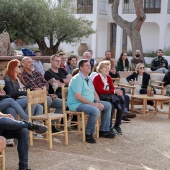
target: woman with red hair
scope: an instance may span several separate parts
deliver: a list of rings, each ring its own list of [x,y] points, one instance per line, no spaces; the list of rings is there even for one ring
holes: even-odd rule
[[[10,95],[11,97],[15,99],[18,104],[25,110],[25,111],[27,115],[27,95],[26,88],[28,88],[25,84],[24,86],[24,82],[21,76],[20,75],[22,66],[20,65],[20,61],[16,59],[14,59],[8,62],[7,67],[5,79],[5,89],[6,93]],[[39,104],[38,104],[33,107],[32,108],[32,114],[35,115],[39,115],[43,113],[43,106]]]

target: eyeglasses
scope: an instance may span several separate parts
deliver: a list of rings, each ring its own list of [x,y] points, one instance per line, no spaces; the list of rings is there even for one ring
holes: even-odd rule
[[[61,61],[57,60],[52,60],[58,63],[61,63]]]
[[[16,66],[19,68],[24,67],[21,65]]]
[[[145,67],[139,67],[141,68],[137,68],[140,69],[145,69]]]

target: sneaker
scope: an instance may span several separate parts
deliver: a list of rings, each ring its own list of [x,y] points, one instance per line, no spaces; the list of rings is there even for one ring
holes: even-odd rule
[[[127,118],[126,115],[123,115],[122,118],[122,120],[126,122],[130,122],[130,119]]]
[[[99,137],[102,138],[102,137],[105,138],[114,138],[115,137],[115,133],[111,128],[110,131],[99,131]]]
[[[54,126],[52,126],[52,133],[56,133],[61,131]]]
[[[152,111],[154,111],[156,109],[152,106],[147,106],[147,110]]]
[[[120,135],[124,134],[123,133],[120,127],[118,126],[114,126],[115,133]]]
[[[28,122],[30,125],[28,129],[29,130],[36,132],[34,133],[42,134],[46,132],[48,128],[44,125],[36,124],[34,124],[30,122]]]
[[[91,143],[96,143],[96,141],[93,137],[93,134],[87,135],[86,133],[86,142]]]
[[[157,108],[157,111],[160,112],[165,112],[163,109],[159,108]]]
[[[13,147],[14,145],[14,139],[7,139],[6,142],[6,146]]]
[[[20,170],[30,170],[32,169],[28,169],[24,168],[25,169],[17,169]]]

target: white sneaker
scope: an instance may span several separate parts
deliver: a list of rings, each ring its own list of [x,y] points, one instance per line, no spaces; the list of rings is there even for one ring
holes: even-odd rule
[[[157,108],[157,111],[160,112],[165,112],[163,109],[159,108]]]
[[[14,139],[7,139],[6,142],[6,146],[8,146],[13,147],[14,145]]]
[[[147,106],[147,109],[150,111],[154,111],[156,109],[152,106]]]

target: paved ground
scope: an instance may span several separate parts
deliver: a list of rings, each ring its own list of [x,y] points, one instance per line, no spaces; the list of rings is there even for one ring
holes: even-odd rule
[[[69,134],[69,144],[70,145],[66,146],[62,143],[63,141],[61,137],[58,142],[54,141],[54,148],[52,151],[48,150],[48,145],[43,141],[35,141],[33,147],[30,147],[29,158],[29,167],[33,170],[170,170],[170,120],[167,115],[160,114],[156,115],[152,114],[148,114],[145,121],[142,119],[142,115],[138,114],[136,118],[131,120],[131,123],[123,123],[121,127],[125,135],[118,136],[114,139],[104,139],[102,138],[97,140],[97,144],[93,144],[83,143],[80,137],[75,134]],[[15,147],[6,149],[6,170],[16,170],[17,168],[18,156],[17,158],[16,144]]]

